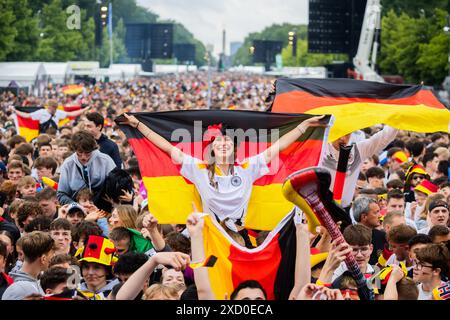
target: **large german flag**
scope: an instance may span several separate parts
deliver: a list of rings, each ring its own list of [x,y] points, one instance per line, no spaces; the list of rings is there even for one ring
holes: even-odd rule
[[[24,118],[17,114],[15,116],[15,123],[18,134],[22,136],[29,142],[35,138],[39,135],[39,121],[28,118]],[[32,106],[30,107],[15,107],[16,110],[27,113],[31,113],[38,110],[43,109],[43,107]],[[58,106],[58,109],[68,112],[79,110],[83,107],[80,105],[74,105],[72,106]],[[63,126],[75,118],[73,117],[67,117],[59,122],[58,126]]]
[[[240,130],[246,138],[237,140],[237,161],[242,162],[247,158],[262,152],[275,140],[292,130],[303,121],[312,116],[301,114],[281,114],[266,112],[222,110],[192,110],[134,114],[140,121],[189,155],[203,160],[203,147],[202,138],[209,125],[221,123],[230,129]],[[137,157],[149,200],[149,209],[161,223],[185,224],[188,215],[192,212],[192,202],[196,202],[197,208],[202,208],[200,198],[193,184],[180,175],[180,166],[174,164],[169,156],[154,145],[137,130],[127,125],[121,125]],[[270,173],[254,182],[245,222],[245,227],[261,230],[272,230],[285,215],[292,210],[293,205],[282,197],[281,187],[285,178],[292,173],[303,168],[318,165],[329,128],[310,128],[302,137],[283,152],[269,164]],[[322,120],[326,123],[330,121],[331,117],[326,117]],[[123,120],[123,116],[116,119],[117,124]]]
[[[218,258],[214,266],[208,269],[211,287],[217,299],[223,300],[226,293],[230,296],[234,289],[242,282],[248,280],[257,280],[266,291],[268,299],[287,300],[294,284],[296,249],[296,236],[295,225],[293,221],[293,214],[288,214],[271,232],[260,246],[254,249],[248,249],[237,244],[211,216],[205,217],[205,225],[203,230],[205,257],[213,255]]]
[[[270,110],[276,112],[319,114],[331,114],[335,116],[335,123],[330,132],[329,140],[333,141],[340,137],[359,129],[378,124],[386,124],[399,129],[420,132],[450,132],[450,112],[435,96],[431,90],[421,85],[399,85],[348,79],[278,79],[276,83],[275,98]]]

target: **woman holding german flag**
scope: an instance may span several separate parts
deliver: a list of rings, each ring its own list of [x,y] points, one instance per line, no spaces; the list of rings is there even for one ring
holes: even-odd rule
[[[203,211],[214,214],[219,221],[228,220],[242,226],[252,190],[252,183],[269,172],[268,164],[284,150],[305,133],[309,127],[322,127],[327,125],[320,121],[323,116],[309,118],[284,135],[263,152],[247,159],[240,163],[236,163],[236,146],[232,138],[225,134],[225,129],[221,124],[208,127],[206,134],[209,151],[209,156],[206,162],[188,155],[141,122],[133,115],[124,114],[126,121],[122,123],[135,128],[141,132],[147,139],[164,152],[171,156],[173,162],[181,166],[180,174],[193,183],[200,195],[203,205]]]

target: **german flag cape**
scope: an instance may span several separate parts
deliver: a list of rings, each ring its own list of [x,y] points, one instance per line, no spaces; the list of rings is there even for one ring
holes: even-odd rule
[[[205,256],[213,255],[218,258],[214,266],[208,269],[210,283],[216,299],[223,300],[226,293],[230,296],[234,289],[242,282],[248,280],[256,280],[262,285],[267,294],[267,298],[271,300],[287,300],[294,284],[296,249],[296,232],[292,213],[287,215],[269,234],[263,243],[255,249],[248,249],[235,242],[211,216],[204,217],[205,223],[203,231]]]
[[[450,112],[435,96],[431,90],[421,85],[397,85],[382,83],[349,79],[278,79],[276,83],[275,98],[270,110],[274,112],[302,113],[313,114],[331,114],[335,116],[335,123],[330,132],[329,140],[332,141],[356,130],[378,124],[386,124],[399,129],[420,132],[450,132]]]
[[[14,118],[17,134],[24,137],[28,143],[39,135],[39,121],[28,118],[24,118],[17,114],[15,114]],[[33,106],[31,107],[15,107],[16,110],[27,113],[31,113],[38,110],[43,107],[37,107]]]
[[[18,134],[24,137],[28,143],[39,135],[39,121],[28,118],[24,118],[17,114],[15,114],[14,120],[15,124]],[[16,110],[27,113],[31,113],[38,110],[45,108],[43,107],[32,106],[30,107],[15,107]],[[75,105],[73,106],[59,106],[58,109],[68,112],[79,110],[83,107],[79,105]],[[58,126],[62,126],[66,124],[71,120],[76,119],[73,117],[67,117],[59,122]]]
[[[137,119],[187,154],[203,161],[203,135],[209,126],[220,123],[231,129],[240,130],[245,136],[245,141],[237,141],[237,162],[243,162],[247,158],[262,152],[275,140],[292,130],[299,124],[312,116],[301,114],[281,114],[266,112],[223,110],[193,110],[189,111],[176,111],[134,114]],[[180,174],[181,166],[174,164],[169,155],[162,151],[142,135],[138,130],[127,125],[120,126],[126,135],[138,160],[141,173],[148,195],[150,212],[163,224],[185,224],[188,215],[192,212],[192,201],[196,203],[197,208],[202,208],[200,198],[194,185]],[[302,137],[269,163],[270,172],[254,182],[245,220],[245,227],[260,230],[272,230],[286,214],[292,210],[293,204],[284,199],[281,191],[282,183],[287,176],[296,171],[306,167],[319,165],[323,148],[329,132],[328,128],[309,128]],[[114,120],[119,124],[124,120],[122,116]],[[329,123],[331,116],[323,119],[324,123]]]

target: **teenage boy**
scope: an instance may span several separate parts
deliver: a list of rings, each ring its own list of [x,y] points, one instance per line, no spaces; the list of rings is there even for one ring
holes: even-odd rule
[[[2,300],[21,300],[27,296],[34,294],[45,295],[37,279],[39,274],[47,269],[53,255],[54,241],[48,233],[39,231],[35,231],[23,236],[22,247],[24,257],[24,261],[21,270],[15,273],[10,272],[10,276],[14,279],[14,283],[7,288],[2,296]]]

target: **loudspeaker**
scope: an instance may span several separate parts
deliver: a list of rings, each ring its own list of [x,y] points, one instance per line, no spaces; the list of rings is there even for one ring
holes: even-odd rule
[[[178,61],[185,62],[191,62],[195,61],[196,49],[194,44],[186,43],[181,43],[177,44],[173,44],[173,52],[175,57]]]
[[[275,63],[275,56],[279,53],[281,53],[282,47],[282,41],[262,40],[253,40],[253,49],[254,47],[253,56],[253,63]]]
[[[173,24],[152,24],[150,31],[151,44],[150,57],[154,59],[167,59],[172,58],[173,52]]]
[[[151,50],[150,36],[151,24],[147,23],[126,23],[126,29],[125,44],[129,58],[135,58],[146,59],[150,57],[150,48]]]
[[[341,53],[348,54],[352,57],[356,54],[367,0],[309,0],[309,14],[308,37],[308,51],[312,53]]]

